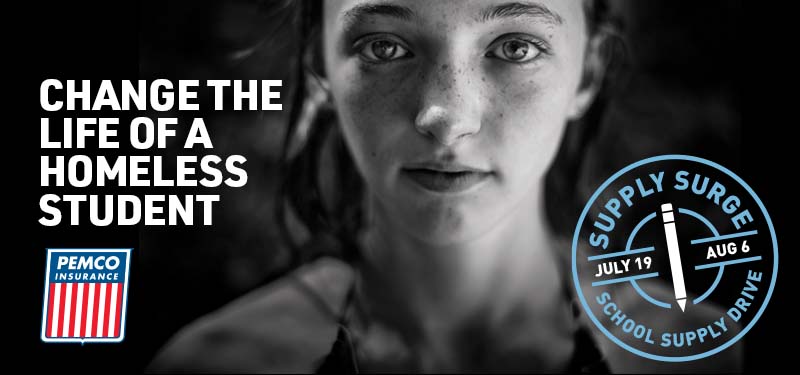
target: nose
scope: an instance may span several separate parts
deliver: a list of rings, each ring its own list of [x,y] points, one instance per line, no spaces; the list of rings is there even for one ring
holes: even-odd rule
[[[478,133],[481,127],[480,98],[480,87],[474,82],[480,82],[480,77],[471,77],[471,70],[465,67],[457,68],[452,64],[445,63],[435,66],[429,74],[422,76],[421,83],[420,109],[415,119],[415,128],[422,134],[433,138],[443,145],[450,146],[465,138]]]

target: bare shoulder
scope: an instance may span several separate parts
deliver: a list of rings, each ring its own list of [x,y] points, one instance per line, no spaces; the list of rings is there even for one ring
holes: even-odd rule
[[[741,341],[716,354],[706,358],[689,362],[664,362],[647,359],[631,353],[615,344],[596,329],[594,329],[598,344],[604,353],[613,372],[628,373],[660,373],[664,372],[675,373],[726,373],[742,371],[742,346]],[[667,332],[684,332],[701,328],[718,321],[726,315],[726,310],[709,302],[691,306],[692,312],[684,315],[666,314],[656,317]],[[626,312],[630,316],[640,316],[653,311],[651,306],[645,306],[646,302],[631,289],[620,289],[617,297],[621,306],[626,306]],[[645,285],[651,296],[662,301],[674,298],[671,286],[658,282],[651,282]],[[726,318],[723,322],[725,329],[736,335],[742,330],[739,325]],[[622,328],[612,326],[611,332],[617,336],[623,336]],[[653,338],[658,345],[661,336]],[[721,327],[715,326],[719,331]]]
[[[148,372],[310,372],[317,361],[327,353],[335,339],[337,327],[335,321],[318,304],[322,302],[337,312],[341,309],[353,277],[353,271],[346,263],[330,258],[323,258],[300,268],[289,275],[245,295],[214,312],[197,320],[181,330],[167,342],[148,368]],[[322,301],[316,301],[302,290],[306,287],[313,289]]]

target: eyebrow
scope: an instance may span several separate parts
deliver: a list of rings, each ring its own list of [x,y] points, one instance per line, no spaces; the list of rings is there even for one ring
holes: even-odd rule
[[[540,19],[547,23],[555,25],[562,25],[564,22],[561,16],[540,3],[532,2],[510,2],[487,8],[480,13],[478,20],[482,22],[486,22],[494,20],[523,17],[531,17]],[[347,30],[352,25],[359,23],[370,16],[383,16],[397,19],[405,21],[410,21],[418,17],[416,13],[410,8],[403,6],[387,3],[373,3],[371,4],[358,4],[344,12],[342,18]]]
[[[539,18],[545,22],[555,25],[561,25],[564,23],[563,19],[560,15],[541,4],[534,2],[511,2],[490,7],[482,12],[479,18],[480,21],[485,22],[493,20],[506,18],[529,17]]]
[[[405,21],[409,21],[416,17],[416,13],[411,9],[407,7],[385,3],[375,3],[371,4],[360,4],[353,7],[344,12],[342,17],[345,25],[351,25],[356,24],[370,16],[385,16],[398,19]]]

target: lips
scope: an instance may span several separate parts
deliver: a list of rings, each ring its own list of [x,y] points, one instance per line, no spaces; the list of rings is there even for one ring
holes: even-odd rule
[[[419,186],[426,190],[441,193],[455,193],[465,191],[491,177],[491,172],[458,165],[436,164],[423,164],[421,165],[413,165],[402,169],[403,176],[408,178]]]

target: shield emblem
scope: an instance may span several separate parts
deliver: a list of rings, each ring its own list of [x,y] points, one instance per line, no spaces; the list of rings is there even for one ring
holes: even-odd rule
[[[74,343],[106,342],[117,343],[124,339],[131,249],[47,249],[46,279],[44,293],[41,339],[45,342]]]

